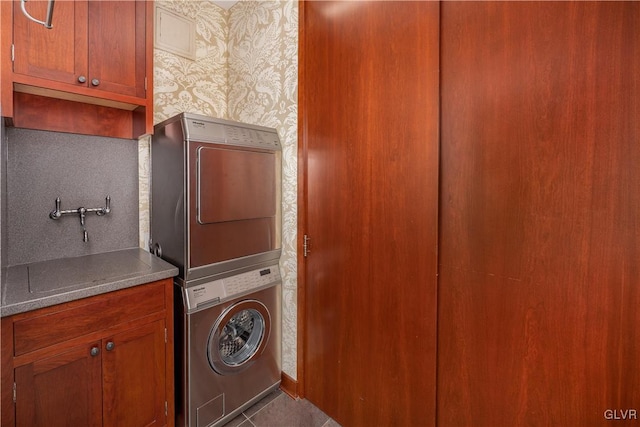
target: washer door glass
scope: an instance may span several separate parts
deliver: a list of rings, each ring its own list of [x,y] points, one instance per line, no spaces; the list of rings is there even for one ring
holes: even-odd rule
[[[209,363],[212,369],[220,374],[229,374],[238,373],[250,367],[263,352],[268,341],[270,330],[270,314],[263,304],[255,300],[243,300],[229,307],[220,315],[211,331],[209,336],[207,354]]]

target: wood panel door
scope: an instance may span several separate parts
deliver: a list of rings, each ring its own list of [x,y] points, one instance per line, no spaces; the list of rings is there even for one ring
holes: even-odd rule
[[[162,426],[167,424],[165,413],[165,345],[165,323],[163,319],[116,334],[112,337],[102,340],[103,348],[104,427],[112,427]]]
[[[53,29],[47,29],[43,26],[29,20],[22,12],[19,0],[13,2],[13,39],[15,59],[13,63],[14,73],[27,76],[40,78],[76,86],[87,86],[77,80],[83,74],[86,78],[88,65],[87,42],[88,33],[87,24],[88,10],[86,1],[63,1],[55,3],[52,23]],[[48,0],[31,0],[24,4],[28,12],[33,16],[42,20],[46,17]],[[9,25],[10,21],[2,24]]]
[[[14,36],[15,54],[14,69],[16,81],[29,85],[45,87],[58,90],[92,89],[114,94],[145,98],[146,92],[146,49],[147,25],[147,5],[144,0],[126,1],[65,1],[54,4],[53,29],[47,29],[27,19],[22,13],[19,0],[14,2]],[[46,16],[47,0],[32,0],[27,3],[28,10],[35,16],[41,17]],[[92,95],[91,91],[84,90],[81,94]]]
[[[89,57],[88,61],[89,65],[88,86],[104,91],[141,98],[145,98],[146,92],[146,25],[152,25],[152,22],[146,22],[147,4],[145,0],[133,1],[90,1],[88,9],[89,17],[88,39]],[[152,42],[148,45],[152,49]]]
[[[435,419],[436,270],[438,163],[438,52],[439,6],[438,2],[322,2],[301,2],[300,81],[300,123],[302,171],[300,233],[310,236],[310,255],[301,262],[304,340],[301,344],[303,354],[303,395],[344,426],[399,425],[434,425]]]
[[[58,354],[43,358],[15,369],[16,398],[15,409],[17,427],[35,427],[78,426],[97,427],[102,426],[102,381],[101,362],[99,342],[83,344],[63,350]]]
[[[442,99],[438,351],[438,425],[443,426],[608,426],[617,415],[616,425],[636,424],[638,419],[626,420],[640,405],[640,135],[640,2],[444,2],[441,7],[441,93]]]

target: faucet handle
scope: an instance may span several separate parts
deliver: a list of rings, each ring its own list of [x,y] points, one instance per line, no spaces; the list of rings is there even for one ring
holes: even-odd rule
[[[60,218],[62,214],[61,211],[60,207],[61,205],[61,201],[59,197],[57,197],[55,201],[55,210],[51,212],[50,213],[49,215],[51,219],[55,219],[53,220]]]
[[[110,202],[111,200],[110,196],[107,196],[105,202],[105,207],[99,208],[94,209],[93,211],[95,211],[96,215],[100,216],[104,215],[109,214],[111,210],[110,206]]]

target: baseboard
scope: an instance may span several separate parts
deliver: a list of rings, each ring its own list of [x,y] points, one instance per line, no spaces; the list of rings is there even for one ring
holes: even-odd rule
[[[282,372],[281,375],[281,382],[280,387],[282,391],[294,399],[298,399],[297,385],[298,385],[297,381],[290,377],[286,373]]]

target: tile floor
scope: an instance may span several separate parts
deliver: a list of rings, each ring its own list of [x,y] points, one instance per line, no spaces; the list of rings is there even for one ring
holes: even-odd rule
[[[223,427],[340,427],[340,425],[333,420],[319,409],[306,400],[300,399],[295,400],[280,390],[279,389],[265,397],[260,401],[246,410],[240,415]]]

